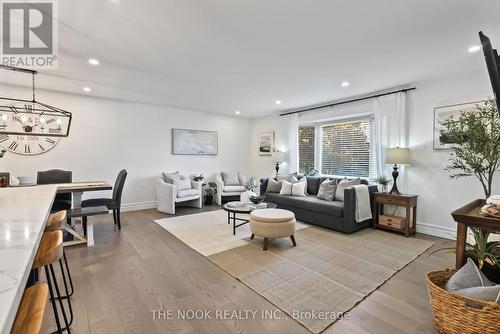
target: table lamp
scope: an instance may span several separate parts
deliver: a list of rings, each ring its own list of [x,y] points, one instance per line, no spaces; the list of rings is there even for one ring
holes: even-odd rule
[[[402,148],[396,147],[398,148],[391,148],[387,149],[386,153],[385,164],[393,164],[393,170],[392,175],[394,180],[392,188],[389,193],[394,194],[400,194],[399,189],[398,191],[396,180],[399,174],[398,169],[398,165],[410,165],[411,159],[410,150],[407,148]]]
[[[275,168],[276,172],[276,179],[278,176],[280,166],[280,162],[281,163],[285,161],[285,154],[284,152],[276,151],[277,152],[273,152],[272,157],[275,162],[276,162]]]

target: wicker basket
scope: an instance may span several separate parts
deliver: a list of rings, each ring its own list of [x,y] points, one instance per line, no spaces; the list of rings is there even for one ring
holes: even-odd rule
[[[446,283],[456,270],[447,269],[447,270],[429,272],[427,275],[427,282],[435,327],[440,333],[447,334],[500,334],[500,305],[495,303],[482,301],[466,297],[451,293],[443,289]]]

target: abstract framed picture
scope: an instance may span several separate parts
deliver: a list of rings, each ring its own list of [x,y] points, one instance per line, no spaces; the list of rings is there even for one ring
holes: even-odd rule
[[[273,151],[274,151],[274,142],[275,138],[273,130],[269,132],[267,132],[259,133],[258,138],[258,145],[259,155],[264,156],[271,156]]]
[[[434,117],[433,146],[434,150],[446,150],[451,148],[453,144],[453,140],[448,135],[445,130],[442,124],[444,122],[452,117],[456,117],[463,111],[473,111],[477,110],[477,106],[485,103],[487,101],[478,101],[467,103],[458,104],[438,107],[434,108]]]
[[[214,131],[195,130],[185,129],[174,129],[172,131],[172,154],[177,155],[218,155],[218,132]]]

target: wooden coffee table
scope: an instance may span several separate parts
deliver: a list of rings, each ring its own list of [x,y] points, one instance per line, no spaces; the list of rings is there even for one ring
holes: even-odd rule
[[[235,235],[236,228],[244,225],[250,222],[249,220],[244,218],[236,217],[236,214],[248,214],[252,211],[258,209],[271,208],[275,208],[278,206],[274,203],[262,203],[267,205],[264,207],[260,207],[256,208],[253,204],[244,204],[240,206],[236,206],[235,204],[240,202],[228,202],[222,206],[224,210],[228,212],[228,224],[233,224],[233,235]],[[240,224],[236,224],[237,221],[241,222]]]

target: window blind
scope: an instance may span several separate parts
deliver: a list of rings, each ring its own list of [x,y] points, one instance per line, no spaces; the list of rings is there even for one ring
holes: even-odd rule
[[[303,173],[310,169],[315,169],[315,127],[300,127],[299,130],[299,173]]]
[[[370,162],[371,164],[370,154],[372,131],[371,118],[352,121],[340,122],[322,127],[321,148],[321,174],[334,175],[364,177],[369,177],[370,173]]]

